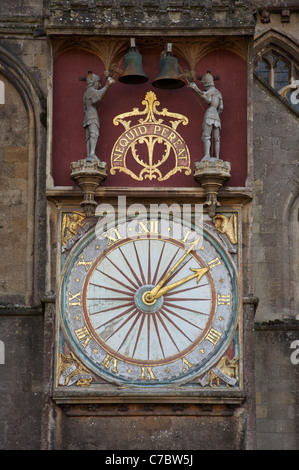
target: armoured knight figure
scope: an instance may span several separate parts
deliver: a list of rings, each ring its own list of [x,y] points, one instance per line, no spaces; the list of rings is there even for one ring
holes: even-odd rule
[[[214,156],[210,157],[211,135],[213,139],[215,159],[219,159],[220,149],[220,129],[221,127],[220,114],[223,110],[223,101],[222,96],[218,89],[215,89],[213,77],[208,71],[202,78],[203,85],[206,91],[200,90],[194,82],[189,83],[189,87],[203,99],[209,106],[205,113],[202,128],[203,129],[202,140],[204,144],[204,156],[202,160],[214,158]]]
[[[84,121],[83,125],[86,131],[87,161],[96,160],[95,150],[99,134],[99,122],[98,113],[96,107],[103,99],[109,88],[115,81],[109,76],[106,84],[101,90],[100,87],[101,78],[90,71],[89,70],[87,78],[87,86],[83,97],[84,107]]]

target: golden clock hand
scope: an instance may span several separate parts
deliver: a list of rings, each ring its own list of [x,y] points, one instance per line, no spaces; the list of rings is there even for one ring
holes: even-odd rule
[[[190,247],[184,254],[170,270],[149,293],[152,297],[156,297],[156,294],[165,283],[167,280],[173,273],[177,268],[180,265],[190,252],[196,249],[200,238],[199,236],[198,239],[193,242]]]
[[[156,295],[165,283],[167,280],[173,273],[184,260],[191,251],[196,249],[199,242],[200,237],[197,237],[199,238],[192,243],[191,244],[189,248],[170,270],[156,285],[152,290],[148,291],[143,294],[143,301],[147,304],[151,304],[155,303],[156,299]]]
[[[161,288],[155,295],[155,299],[159,298],[170,291],[191,280],[197,277],[197,284],[202,277],[209,269],[210,268],[206,268],[196,269],[191,268],[191,271],[194,271],[194,274],[192,274],[180,280],[168,285]]]

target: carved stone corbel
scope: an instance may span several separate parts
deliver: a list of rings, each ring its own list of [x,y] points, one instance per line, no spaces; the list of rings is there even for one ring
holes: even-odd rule
[[[219,190],[225,182],[229,180],[231,176],[231,167],[230,163],[219,159],[212,158],[208,160],[203,160],[199,162],[195,162],[194,169],[194,178],[197,183],[200,184],[205,191],[207,197],[206,201],[203,205],[208,207],[208,213],[211,218],[215,218],[216,208],[221,205],[217,199]]]
[[[97,187],[105,181],[107,177],[107,166],[106,162],[102,162],[97,159],[88,162],[85,158],[76,162],[72,162],[70,166],[71,168],[71,178],[78,184],[82,191],[84,196],[83,200],[80,204],[84,211],[87,217],[91,217],[94,214],[97,203],[94,198]]]

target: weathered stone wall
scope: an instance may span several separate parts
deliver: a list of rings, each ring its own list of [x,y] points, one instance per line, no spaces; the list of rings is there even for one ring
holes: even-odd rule
[[[255,330],[255,349],[257,420],[257,444],[259,449],[284,450],[299,448],[299,424],[298,375],[299,371],[298,352],[299,329],[298,318],[299,295],[298,286],[299,239],[298,210],[299,187],[298,115],[289,108],[276,93],[256,79],[254,86],[254,191],[253,218],[253,273],[255,287],[254,291],[260,300],[256,316],[257,324]],[[255,3],[258,10],[256,29],[256,37],[262,39],[264,31],[271,42],[271,29],[276,34],[281,33],[279,46],[288,53],[294,61],[298,61],[298,29],[299,12],[296,0],[285,2],[274,0],[269,1],[257,0]],[[291,41],[295,48],[288,47],[287,41]]]
[[[255,332],[256,386],[257,394],[256,398],[257,408],[257,434],[258,450],[299,450],[299,424],[298,420],[299,410],[299,370],[298,353],[293,342],[299,340],[299,325],[286,322],[278,324],[256,325]]]
[[[0,105],[0,118],[1,122],[0,145],[1,170],[0,181],[1,188],[0,192],[1,236],[1,269],[0,292],[4,301],[12,299],[16,303],[26,304],[26,248],[28,236],[27,227],[28,201],[28,118],[21,98],[13,86],[1,73],[0,79],[4,85],[4,103]]]
[[[38,303],[44,291],[44,267],[42,263],[45,253],[45,182],[46,165],[45,161],[46,145],[46,107],[47,73],[47,44],[45,40],[33,40],[32,36],[25,39],[14,36],[10,38],[2,38],[0,45],[0,79],[2,83],[2,97],[0,107],[1,124],[0,145],[1,175],[1,196],[0,207],[2,223],[0,227],[2,260],[0,287],[1,301],[7,304],[30,305]]]
[[[298,248],[295,241],[298,240],[298,225],[294,227],[291,221],[291,215],[298,205],[297,198],[299,188],[298,145],[298,130],[299,118],[273,93],[256,81],[254,85],[254,192],[253,215],[253,265],[254,293],[259,299],[259,306],[256,321],[266,321],[287,318],[296,318],[296,309],[294,301],[297,288],[295,284],[295,279],[298,274],[295,263],[298,259]]]
[[[299,339],[298,304],[298,220],[296,216],[298,211],[298,117],[268,88],[258,81],[254,82],[254,193],[253,216],[253,267],[254,291],[260,300],[256,315],[255,344],[256,391],[257,411],[257,449],[278,450],[297,450],[299,445],[298,412],[298,394],[299,364],[291,362],[291,343]]]
[[[98,417],[95,410],[89,409],[82,410],[61,411],[61,422],[60,435],[64,437],[63,441],[57,443],[58,448],[64,450],[164,450],[174,451],[197,450],[220,450],[224,448],[228,450],[245,449],[244,431],[246,427],[246,417],[244,412],[241,417],[237,410],[230,417],[230,410],[224,410],[228,415],[221,416],[213,415],[213,408],[208,406],[197,406],[190,411],[187,406],[176,405],[167,408],[165,415],[159,415],[159,407],[151,405],[153,412],[149,412],[150,404],[139,409],[138,416],[134,416],[129,406],[120,405],[113,411],[115,415]],[[204,416],[200,417],[200,411]]]
[[[43,317],[40,311],[10,310],[0,311],[0,339],[4,339],[5,353],[5,363],[0,365],[0,450],[40,450],[41,436],[42,396],[43,372]]]
[[[0,147],[1,185],[0,212],[1,216],[0,241],[1,258],[0,279],[0,339],[1,343],[0,366],[0,448],[5,450],[16,449],[41,449],[41,440],[43,370],[44,366],[43,347],[44,338],[43,327],[44,321],[40,299],[44,295],[45,283],[45,202],[46,104],[48,47],[45,38],[41,39],[34,37],[34,30],[42,20],[43,7],[41,1],[15,2],[3,1],[0,5],[0,79],[4,86],[1,93],[0,116]]]

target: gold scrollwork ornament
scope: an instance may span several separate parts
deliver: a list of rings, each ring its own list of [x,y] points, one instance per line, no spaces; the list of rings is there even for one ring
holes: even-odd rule
[[[68,213],[64,214],[62,222],[62,233],[61,231],[62,244],[64,245],[75,235],[76,235],[78,228],[83,227],[85,223],[82,221],[85,219],[85,215],[79,212],[74,211],[76,212],[74,212],[70,214]]]
[[[78,386],[84,387],[89,386],[93,379],[89,371],[75,356],[71,351],[69,355],[61,354],[59,360],[59,385],[65,386],[69,386],[75,384]]]
[[[122,124],[125,130],[117,140],[113,148],[111,156],[111,174],[115,175],[117,171],[123,172],[136,180],[141,181],[145,179],[163,181],[168,179],[177,172],[185,171],[186,176],[191,173],[190,164],[190,155],[189,150],[184,140],[178,132],[177,129],[180,123],[187,125],[189,121],[187,117],[181,114],[170,112],[164,107],[161,112],[157,109],[160,104],[154,92],[150,91],[146,95],[142,103],[145,107],[141,112],[138,108],[134,108],[131,112],[122,113],[115,117],[113,121],[114,125]],[[146,117],[138,119],[137,124],[131,125],[134,117],[143,116]],[[173,156],[175,163],[169,170],[169,163]],[[168,119],[168,125],[164,123],[164,119],[156,116],[162,116]],[[138,172],[135,168],[140,168]],[[168,165],[164,165],[167,161]],[[132,162],[134,166],[132,169]]]
[[[237,231],[237,218],[235,214],[233,214],[229,217],[223,214],[220,214],[215,216],[213,220],[216,230],[223,234],[225,234],[230,242],[233,244],[236,244],[238,240]]]
[[[221,386],[221,382],[225,383],[227,388],[236,386],[239,379],[239,361],[238,357],[234,357],[230,360],[227,356],[223,356],[220,360],[217,365],[210,369],[207,373],[203,378],[198,380],[199,384],[204,387],[204,386],[215,387],[215,383],[217,388]]]

